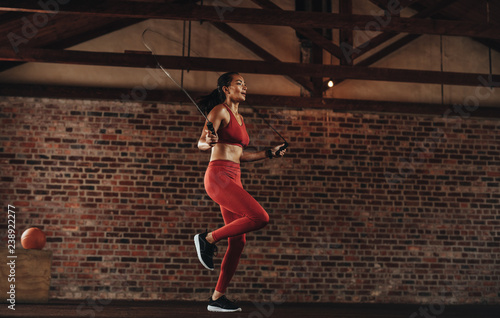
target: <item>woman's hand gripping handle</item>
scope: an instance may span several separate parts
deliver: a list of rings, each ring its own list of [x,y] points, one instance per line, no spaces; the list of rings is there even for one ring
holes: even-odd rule
[[[206,143],[211,147],[214,147],[218,142],[218,137],[215,133],[215,131],[211,122],[208,122],[207,124],[207,128],[209,128],[209,130],[205,130],[207,134],[206,133],[205,139]],[[210,127],[209,125],[210,123]]]
[[[283,144],[267,150],[266,153],[266,154],[269,159],[273,159],[275,157],[283,157],[287,149],[288,145],[288,144],[285,140],[285,143]]]
[[[213,126],[213,123],[209,121],[207,121],[206,125],[209,130],[212,134],[212,135],[216,135],[215,130]]]

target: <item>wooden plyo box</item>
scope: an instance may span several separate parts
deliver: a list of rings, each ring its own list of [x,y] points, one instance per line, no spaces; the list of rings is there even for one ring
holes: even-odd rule
[[[9,303],[8,299],[12,299],[12,290],[11,285],[15,285],[15,303],[43,303],[48,302],[51,276],[51,272],[52,252],[47,250],[40,250],[17,248],[14,254],[9,254],[9,250],[3,247],[0,251],[0,302],[5,303]],[[13,255],[18,256],[15,258],[8,258]]]

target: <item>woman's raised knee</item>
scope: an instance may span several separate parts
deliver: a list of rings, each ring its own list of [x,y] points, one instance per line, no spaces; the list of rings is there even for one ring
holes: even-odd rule
[[[259,230],[260,229],[266,226],[269,222],[269,216],[267,212],[263,211],[263,214],[262,212],[256,220],[255,218],[256,226]]]

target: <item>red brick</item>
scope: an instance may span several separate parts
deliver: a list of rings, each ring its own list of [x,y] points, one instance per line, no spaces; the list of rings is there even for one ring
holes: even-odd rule
[[[425,303],[440,296],[440,286],[456,286],[453,296],[471,303],[497,303],[500,282],[493,268],[499,265],[500,242],[492,233],[497,233],[500,173],[498,167],[500,133],[496,122],[486,119],[467,119],[459,123],[451,119],[414,115],[328,113],[329,121],[324,120],[325,110],[296,110],[259,108],[291,143],[286,158],[242,164],[244,186],[270,214],[270,224],[260,231],[248,234],[246,247],[230,291],[241,299],[254,299],[258,295],[277,291],[289,301]],[[2,114],[23,113],[37,114],[32,118],[10,116],[3,124],[0,163],[3,187],[0,193],[5,204],[16,205],[18,231],[33,226],[41,226],[48,236],[46,248],[54,252],[51,298],[99,297],[98,291],[104,279],[110,286],[109,296],[149,300],[172,299],[200,300],[196,289],[213,290],[218,275],[207,276],[193,251],[192,235],[207,228],[212,229],[223,225],[218,206],[208,198],[203,187],[203,178],[209,155],[195,149],[203,121],[195,109],[173,105],[123,104],[99,101],[44,100],[43,109],[33,108],[31,99],[15,98],[0,105]],[[260,150],[280,142],[253,112],[243,112],[253,146]],[[220,254],[227,248],[227,242],[219,242]],[[74,290],[74,286],[87,286],[89,291]],[[389,277],[394,289],[386,290]],[[5,223],[5,213],[0,220]]]

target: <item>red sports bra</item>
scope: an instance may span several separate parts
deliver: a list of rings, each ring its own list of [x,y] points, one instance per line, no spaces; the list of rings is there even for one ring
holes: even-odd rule
[[[242,120],[242,125],[240,126],[236,118],[230,108],[226,104],[222,104],[226,107],[230,114],[230,120],[227,126],[219,129],[217,132],[219,138],[218,142],[221,143],[239,146],[243,148],[248,146],[249,142],[249,138],[244,121]]]

